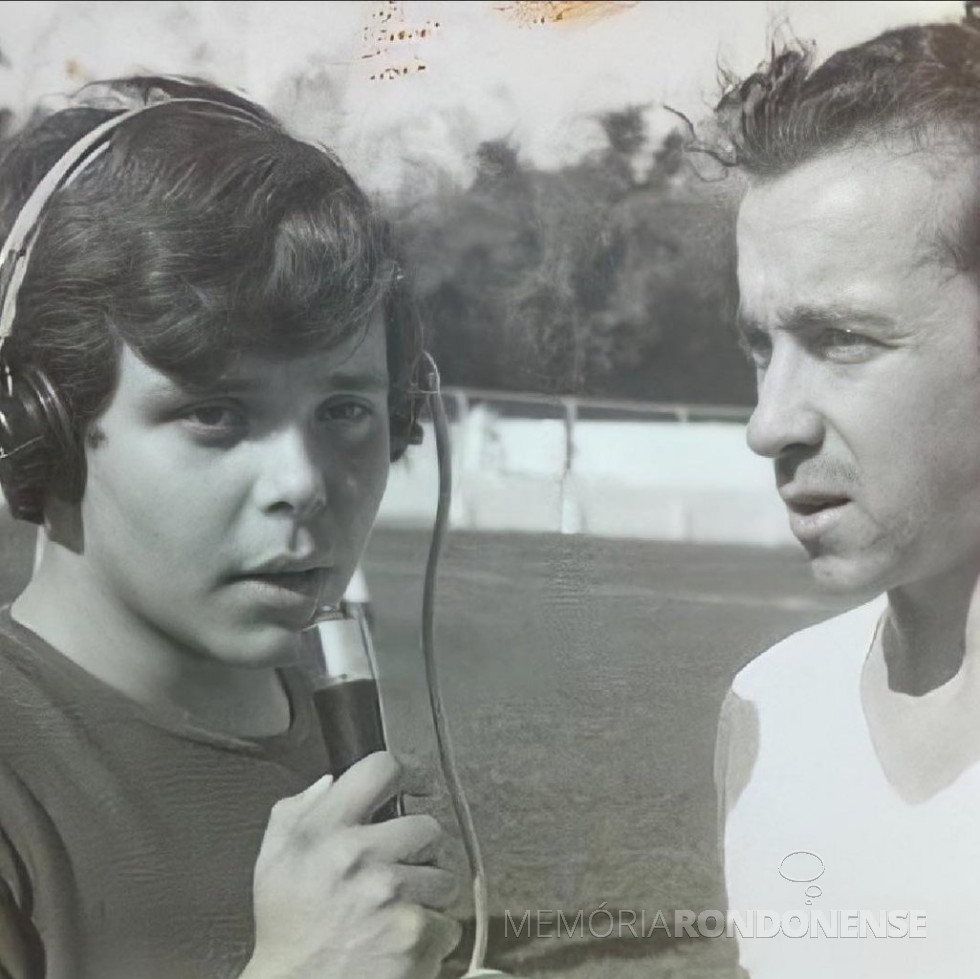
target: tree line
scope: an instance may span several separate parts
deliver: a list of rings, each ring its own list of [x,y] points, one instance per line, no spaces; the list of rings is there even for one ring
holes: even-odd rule
[[[547,172],[522,162],[518,147],[506,140],[483,142],[476,151],[476,177],[469,186],[445,187],[396,219],[430,337],[446,383],[517,391],[716,404],[750,404],[754,381],[731,328],[736,300],[732,196],[715,174],[710,179],[685,147],[687,141],[679,128],[651,147],[641,108],[629,107],[602,116],[605,148],[560,169]]]

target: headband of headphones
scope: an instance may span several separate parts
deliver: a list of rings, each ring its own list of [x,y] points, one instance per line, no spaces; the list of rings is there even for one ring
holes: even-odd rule
[[[21,209],[0,251],[0,355],[12,329],[16,313],[17,296],[25,274],[32,246],[48,202],[57,191],[68,186],[107,149],[112,132],[133,117],[168,105],[193,103],[217,107],[255,122],[256,118],[237,106],[203,98],[175,98],[154,102],[121,112],[91,130],[73,144],[56,162],[39,182]]]
[[[172,96],[164,90],[166,97],[152,101],[152,90],[139,92],[145,103],[118,112],[74,142],[44,175],[19,211],[0,252],[0,365],[3,371],[2,388],[9,395],[12,383],[9,365],[3,356],[4,347],[13,327],[17,309],[17,297],[28,267],[30,255],[49,200],[61,189],[71,185],[109,147],[113,132],[136,116],[173,104],[193,104],[215,108],[255,125],[265,121],[260,113],[249,109],[246,103],[238,104],[198,95]],[[423,436],[417,418],[421,403],[419,397],[410,395],[408,404],[394,413],[392,419],[397,418],[400,435],[393,440],[393,459],[398,458],[408,444],[418,444]],[[62,427],[70,428],[67,416],[46,380],[41,378],[45,388],[42,398],[54,398],[52,411],[59,415]],[[118,93],[110,91],[111,105],[103,98],[97,108],[116,108],[123,104]],[[10,450],[0,450],[0,457],[6,457]],[[200,91],[191,86],[190,92]],[[163,78],[164,83],[175,80]]]

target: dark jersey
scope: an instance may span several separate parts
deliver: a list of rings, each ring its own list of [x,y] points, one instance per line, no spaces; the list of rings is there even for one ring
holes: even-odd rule
[[[252,872],[272,805],[305,789],[330,767],[308,689],[300,673],[281,671],[292,709],[290,729],[278,736],[251,740],[219,735],[195,727],[179,714],[147,708],[100,682],[15,621],[7,610],[0,611],[0,977],[19,979],[215,979],[236,976],[248,961],[253,945]]]

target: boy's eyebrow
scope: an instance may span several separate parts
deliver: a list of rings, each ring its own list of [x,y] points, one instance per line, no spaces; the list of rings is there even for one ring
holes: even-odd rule
[[[390,385],[389,377],[387,372],[368,369],[359,371],[344,370],[332,371],[324,374],[322,378],[325,387],[368,392],[387,391]]]
[[[320,381],[325,390],[333,389],[363,393],[377,393],[386,392],[391,385],[386,371],[366,370],[361,371],[340,369],[326,372],[321,376]],[[242,377],[229,376],[217,378],[203,384],[181,383],[180,387],[195,395],[223,393],[228,394],[246,394],[261,390],[263,386],[263,380],[254,374]]]

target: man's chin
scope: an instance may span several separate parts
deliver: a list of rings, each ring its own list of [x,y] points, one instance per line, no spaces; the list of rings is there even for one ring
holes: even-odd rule
[[[870,599],[886,590],[887,585],[880,568],[876,568],[873,563],[856,556],[848,556],[826,553],[809,554],[809,566],[814,582],[820,590],[829,594],[850,597],[857,599]]]

